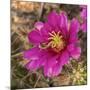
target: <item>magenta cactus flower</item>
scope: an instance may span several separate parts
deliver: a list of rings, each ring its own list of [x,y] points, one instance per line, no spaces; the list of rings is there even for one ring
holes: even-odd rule
[[[79,43],[78,36],[79,25],[78,21],[74,18],[70,23],[68,20],[67,15],[63,12],[62,12],[59,14],[58,14],[54,11],[50,13],[47,18],[47,21],[43,23],[44,22],[38,22],[35,24],[35,28],[28,34],[28,38],[31,44],[32,42],[33,46],[31,49],[30,49],[24,52],[24,58],[25,58],[30,61],[26,64],[26,68],[29,70],[34,71],[40,68],[42,68],[45,76],[49,77],[53,77],[59,75],[61,71],[63,66],[69,62],[70,58],[78,59],[80,57],[81,49],[78,44]]]
[[[87,30],[87,6],[83,5],[84,6],[81,6],[82,11],[80,12],[80,16],[82,20],[80,28],[83,32],[86,32]]]

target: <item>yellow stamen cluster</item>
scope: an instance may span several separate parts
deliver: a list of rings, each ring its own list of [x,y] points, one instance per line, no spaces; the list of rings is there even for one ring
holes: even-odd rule
[[[54,51],[58,52],[63,49],[65,45],[65,41],[63,39],[62,35],[60,35],[60,32],[55,33],[53,30],[50,34],[49,32],[50,37],[47,39],[51,41],[49,42],[48,46],[52,46],[50,47],[53,48]]]

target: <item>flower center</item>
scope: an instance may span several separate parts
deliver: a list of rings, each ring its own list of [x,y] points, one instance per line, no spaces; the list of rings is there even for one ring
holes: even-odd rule
[[[65,39],[64,41],[62,34],[61,36],[60,32],[57,32],[57,33],[53,31],[50,33],[49,32],[50,37],[48,38],[49,42],[48,45],[56,52],[58,52],[62,50],[65,46]]]

